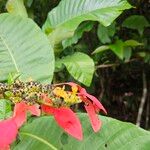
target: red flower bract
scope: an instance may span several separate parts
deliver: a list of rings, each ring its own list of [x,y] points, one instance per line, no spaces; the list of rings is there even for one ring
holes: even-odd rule
[[[82,132],[82,128],[79,120],[75,114],[71,109],[67,108],[58,108],[60,109],[56,109],[54,113],[54,117],[57,123],[68,133],[79,140],[82,140],[83,139]]]
[[[0,150],[9,149],[9,144],[11,144],[16,138],[18,131],[18,129],[16,123],[12,117],[11,119],[3,120],[5,121],[0,121]]]
[[[46,114],[53,115],[56,108],[52,107],[53,106],[41,105],[41,107],[42,111],[46,113]]]
[[[101,123],[102,124],[95,112],[95,110],[92,104],[90,102],[89,104],[84,106],[88,114],[92,127],[94,131],[94,132],[98,132],[101,127]]]
[[[79,140],[82,140],[83,139],[82,128],[79,120],[75,114],[70,108],[66,108],[62,107],[60,108],[56,108],[48,106],[42,105],[42,109],[45,113],[50,114],[52,114],[54,117],[59,126],[63,128],[66,132],[74,137]]]
[[[0,150],[3,149],[1,150],[9,149],[9,144],[11,144],[16,138],[18,131],[18,130],[23,124],[26,120],[26,113],[27,111],[31,112],[31,114],[38,116],[40,115],[40,110],[36,105],[30,106],[23,102],[21,102],[16,104],[14,110],[14,114],[12,118],[6,120],[0,121]]]
[[[18,127],[18,128],[22,126],[22,125],[26,120],[26,114],[28,110],[32,115],[40,116],[40,108],[39,110],[38,106],[34,105],[30,106],[23,102],[19,102],[21,103],[17,103],[15,106],[14,111],[14,119]]]

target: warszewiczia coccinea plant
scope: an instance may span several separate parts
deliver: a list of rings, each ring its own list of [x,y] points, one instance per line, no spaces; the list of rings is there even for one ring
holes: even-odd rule
[[[12,117],[0,121],[0,150],[4,150],[10,149],[9,145],[16,139],[18,132],[19,128],[26,122],[27,118],[27,112],[30,112],[31,114],[36,116],[45,115],[45,114],[54,116],[55,120],[59,126],[63,128],[65,132],[66,132],[75,138],[79,140],[83,139],[82,127],[79,119],[70,107],[75,104],[83,102],[86,110],[88,114],[94,132],[98,132],[101,127],[101,122],[98,117],[97,114],[101,109],[106,115],[107,113],[105,109],[99,101],[93,96],[87,93],[85,89],[80,86],[76,84],[71,82],[52,85],[43,85],[39,83],[33,81],[24,83],[20,81],[16,81],[11,84],[6,84],[0,83],[0,97],[9,99],[14,107]],[[68,91],[68,86],[70,87]]]

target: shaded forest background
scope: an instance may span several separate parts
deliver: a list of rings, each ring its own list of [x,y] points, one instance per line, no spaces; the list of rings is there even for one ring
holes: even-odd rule
[[[141,34],[135,29],[123,28],[122,24],[127,17],[137,15],[143,16],[150,24],[150,0],[129,0],[130,4],[134,5],[134,8],[127,10],[116,20],[114,32],[113,36],[110,37],[104,41],[99,34],[102,34],[101,31],[98,35],[98,30],[99,26],[96,21],[90,31],[84,33],[82,37],[77,43],[70,46],[65,49],[62,53],[63,56],[71,54],[75,51],[83,52],[87,54],[94,59],[96,66],[96,70],[93,79],[92,85],[88,89],[90,93],[91,93],[100,99],[108,111],[108,115],[117,119],[131,122],[136,123],[138,115],[138,111],[142,100],[144,99],[145,103],[144,104],[141,122],[141,127],[148,129],[150,128],[150,26],[145,27],[143,33]],[[97,54],[93,55],[92,52],[98,47],[109,43],[113,43],[116,39],[124,41],[126,40],[133,39],[144,44],[132,49],[132,53],[129,60],[121,60],[111,51],[107,51]],[[26,7],[31,18],[33,18],[38,24],[41,28],[47,17],[48,12],[56,6],[59,2],[59,0],[26,0]],[[55,72],[55,80],[52,82],[61,82],[73,80],[65,69],[61,72]],[[0,0],[0,13],[6,12],[6,0]],[[142,22],[137,22],[137,27],[144,23]],[[131,22],[132,25],[136,22]],[[146,88],[147,92],[144,92]]]

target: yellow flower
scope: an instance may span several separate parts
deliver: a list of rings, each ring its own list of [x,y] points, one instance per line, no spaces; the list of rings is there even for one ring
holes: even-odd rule
[[[82,101],[75,95],[71,94],[65,101],[68,103],[73,104],[80,103]]]
[[[82,101],[78,98],[77,94],[78,88],[75,86],[72,87],[72,92],[69,92],[64,90],[65,88],[66,87],[60,88],[62,87],[56,87],[53,91],[54,94],[59,97],[63,98],[64,101],[68,104],[74,104],[79,103]]]
[[[79,103],[82,101],[78,98],[77,94],[78,88],[77,86],[73,86],[71,87],[72,91],[73,92],[68,93],[68,97],[65,99],[63,100],[67,103],[74,104]]]
[[[63,88],[59,87],[56,87],[53,91],[54,94],[59,97],[66,98],[67,97],[67,93],[68,92],[64,91],[64,86]]]

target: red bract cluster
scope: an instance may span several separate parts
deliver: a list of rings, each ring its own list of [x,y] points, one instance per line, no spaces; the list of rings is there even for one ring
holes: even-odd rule
[[[40,111],[39,106],[38,104],[32,105],[28,105],[24,102],[20,102],[20,103],[15,104],[14,111],[14,113],[12,117],[6,120],[1,121],[0,124],[0,150],[7,150],[9,149],[9,145],[15,140],[18,133],[18,130],[23,124],[27,120],[26,115],[27,112],[29,112],[33,115],[40,116]],[[79,140],[83,140],[83,136],[81,124],[79,119],[75,113],[71,110],[69,106],[63,106],[57,107],[52,103],[54,103],[52,99],[46,94],[43,93],[41,96],[42,101],[41,108],[42,112],[46,113],[46,114],[54,116],[54,118],[58,125],[63,128],[66,132],[75,138]],[[71,82],[67,83],[57,84],[60,86],[68,85],[73,89],[75,89],[75,94],[84,104],[85,110],[87,111],[92,127],[95,133],[96,132],[100,130],[102,124],[97,114],[101,109],[106,115],[107,113],[105,109],[99,101],[98,99],[97,99],[93,96],[87,93],[87,92],[84,88],[74,83]],[[59,91],[61,92],[57,94],[60,96],[61,94],[66,96],[65,92]],[[69,94],[71,93],[70,91]]]
[[[53,115],[56,121],[66,132],[79,140],[82,140],[83,137],[81,125],[79,120],[73,111],[69,108],[65,108],[61,107],[62,108],[57,108],[50,106],[42,105],[42,109],[45,113]],[[84,103],[85,104],[84,106],[88,114],[92,127],[94,131],[95,132],[99,131],[100,128],[102,123],[101,122],[98,117],[96,113],[100,111],[101,109],[106,115],[107,113],[105,109],[99,101],[98,99],[97,99],[93,96],[87,93],[87,92],[84,88],[74,83],[71,82],[67,83],[63,83],[58,85],[68,85],[72,87],[77,89],[77,93],[80,98]],[[48,100],[51,104],[51,100],[46,97],[45,98],[46,102],[48,102]]]
[[[101,122],[96,114],[97,113],[99,113],[101,109],[106,115],[107,113],[107,112],[103,106],[98,99],[93,96],[89,94],[88,94],[86,90],[80,86],[72,82],[68,82],[70,83],[64,83],[71,86],[72,87],[76,87],[78,90],[78,95],[84,103],[85,104],[84,106],[87,112],[90,119],[91,124],[94,131],[96,132],[100,129],[101,125]]]

